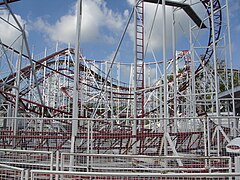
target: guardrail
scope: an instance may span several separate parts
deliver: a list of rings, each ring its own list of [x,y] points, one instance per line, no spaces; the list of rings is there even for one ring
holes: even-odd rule
[[[42,151],[26,150],[6,149],[0,149],[0,162],[3,164],[18,166],[22,168],[29,169],[38,169],[53,170],[53,152],[49,151]]]
[[[0,164],[0,179],[3,180],[7,180],[11,179],[18,180],[24,180],[25,176],[24,178],[24,169],[22,168],[15,167],[4,164]]]
[[[14,176],[18,179],[57,179],[94,179],[92,178],[101,179],[151,179],[152,177],[161,178],[173,178],[184,179],[184,177],[204,179],[205,178],[226,177],[230,175],[229,177],[236,177],[240,179],[236,173],[232,173],[232,165],[231,158],[226,156],[217,157],[193,156],[158,156],[136,155],[99,154],[61,153],[61,154],[57,151],[56,156],[51,152],[22,150],[0,149],[0,160],[2,164],[0,167],[1,171],[0,179],[7,179]],[[72,156],[74,160],[72,165],[70,162]],[[206,177],[201,175],[206,174]],[[8,172],[7,169],[11,169]]]
[[[214,179],[223,180],[235,178],[236,179],[240,178],[240,173],[200,173],[202,174],[196,173],[171,173],[167,174],[153,173],[117,173],[95,172],[79,172],[61,171],[57,171],[35,170],[31,170],[31,180],[39,180],[44,177],[52,175],[52,176],[56,176],[55,180],[59,179],[58,176],[61,180],[68,179],[79,179],[84,180],[91,179],[98,179],[107,180],[111,179],[120,180],[142,180],[163,179],[174,179],[183,180],[187,179],[189,180],[196,179],[201,180],[210,179]]]
[[[105,154],[92,154],[70,153],[61,153],[60,164],[60,171],[69,170],[75,171],[108,172],[153,172],[166,173],[170,172],[181,173],[186,172],[186,173],[196,172],[200,173],[205,172],[213,173],[211,172],[232,172],[232,165],[231,158],[227,156],[216,157],[212,157],[182,156],[158,156],[136,155],[127,155]],[[72,156],[75,162],[72,165],[69,161]]]

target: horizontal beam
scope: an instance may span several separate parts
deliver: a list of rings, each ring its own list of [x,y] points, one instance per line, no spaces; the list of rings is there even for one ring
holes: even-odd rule
[[[194,22],[200,29],[207,28],[206,26],[200,18],[191,7],[189,4],[183,3],[167,0],[165,2],[165,4],[168,6],[172,6],[182,8]],[[162,4],[162,0],[142,0],[145,2],[159,4],[157,3]]]

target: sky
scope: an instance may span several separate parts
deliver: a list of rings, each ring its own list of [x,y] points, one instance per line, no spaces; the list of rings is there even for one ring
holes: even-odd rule
[[[10,6],[17,17],[21,24],[25,24],[29,46],[33,54],[37,57],[37,55],[43,53],[45,48],[49,49],[55,49],[58,42],[58,49],[65,48],[70,44],[73,48],[75,42],[76,0],[22,0],[18,2],[10,4]],[[133,0],[83,0],[83,11],[81,35],[81,50],[83,54],[87,59],[104,60],[110,61],[114,54],[127,21],[132,9]],[[156,6],[148,3],[145,7],[145,39],[148,39],[154,16],[155,10],[158,9],[156,19],[153,28],[146,57],[148,61],[153,61],[154,57],[158,60],[162,60],[162,25],[161,6]],[[240,0],[229,0],[231,31],[232,42],[233,62],[234,67],[240,67],[240,60],[239,62],[240,53],[239,49],[240,45]],[[178,50],[185,50],[190,48],[189,41],[189,24],[188,26],[189,19],[182,10],[178,10],[175,14],[177,26],[176,31],[177,41],[176,45]],[[131,21],[117,57],[117,61],[122,62],[133,62],[133,21]],[[2,21],[0,21],[0,35],[3,42],[10,44],[18,37],[17,33],[4,26]],[[171,15],[172,7],[166,8],[167,20],[167,34],[166,38],[167,42],[167,58],[171,58],[172,54],[171,49]],[[201,18],[204,14],[204,8],[200,3],[196,3],[193,7]],[[206,31],[196,39],[202,46],[207,45]],[[1,16],[8,16],[2,11],[0,11]]]

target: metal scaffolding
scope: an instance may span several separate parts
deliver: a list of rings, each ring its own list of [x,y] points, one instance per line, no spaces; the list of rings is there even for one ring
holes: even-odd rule
[[[89,60],[79,51],[81,19],[80,7],[82,1],[79,1],[77,35],[75,48],[69,47],[54,51],[49,50],[38,56],[31,55],[27,42],[24,27],[18,21],[10,7],[11,1],[4,0],[0,5],[8,15],[0,17],[2,21],[19,32],[19,37],[11,44],[6,44],[0,36],[0,111],[1,115],[0,124],[0,153],[1,163],[8,165],[14,165],[14,160],[18,160],[16,153],[30,153],[31,158],[37,160],[35,165],[29,161],[17,164],[19,168],[37,169],[43,167],[45,161],[48,167],[43,169],[53,171],[53,162],[57,171],[73,171],[77,170],[91,172],[97,164],[101,172],[107,171],[111,172],[120,168],[122,172],[139,172],[144,170],[148,172],[186,172],[226,172],[231,173],[232,166],[230,157],[226,157],[225,147],[231,140],[239,135],[239,119],[236,115],[239,101],[234,95],[238,93],[239,79],[239,71],[234,69],[232,63],[230,26],[227,0],[200,0],[202,7],[205,11],[205,15],[198,16],[194,11],[191,4],[174,2],[166,0],[136,0],[114,57],[112,61]],[[162,60],[152,62],[146,61],[148,57],[145,48],[147,43],[144,21],[144,6],[148,3],[154,3],[162,7],[162,17],[163,39]],[[127,29],[131,21],[134,21],[135,29],[134,52],[134,61],[128,63],[114,62]],[[175,16],[176,11],[183,11],[190,17],[189,24],[189,50],[178,49],[176,45]],[[166,16],[165,11],[168,6],[172,6],[172,32],[166,32]],[[172,58],[167,58],[166,33],[172,33]],[[14,171],[22,173],[22,169],[13,169]],[[16,47],[16,42],[20,42],[20,46]],[[10,156],[4,158],[6,154]],[[28,177],[29,173],[24,176]]]

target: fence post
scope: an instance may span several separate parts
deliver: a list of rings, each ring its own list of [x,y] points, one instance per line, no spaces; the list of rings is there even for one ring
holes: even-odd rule
[[[24,176],[25,180],[27,180],[29,179],[29,169],[26,169],[25,172],[25,178]]]
[[[236,156],[234,157],[235,163],[234,161],[235,165],[235,173],[240,173],[240,156]],[[240,177],[235,177],[236,180],[240,180]]]
[[[56,151],[56,171],[59,171],[59,151]],[[58,173],[55,177],[56,180],[58,180],[59,176]]]

